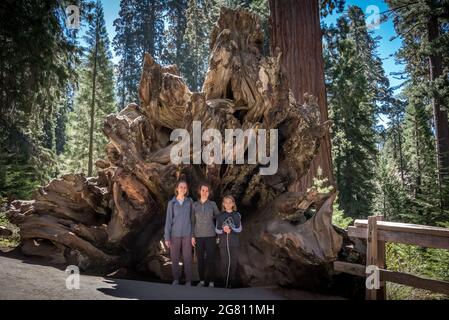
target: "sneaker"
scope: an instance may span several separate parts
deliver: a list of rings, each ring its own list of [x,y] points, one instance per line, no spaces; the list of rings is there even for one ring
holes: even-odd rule
[[[204,281],[200,281],[197,285],[197,287],[204,287],[205,285]]]
[[[189,281],[184,284],[187,286],[191,286],[191,282]]]
[[[215,287],[214,286],[214,282],[210,282],[208,286],[211,288]]]
[[[172,285],[178,285],[179,283],[179,281],[178,280],[174,280],[172,283]]]

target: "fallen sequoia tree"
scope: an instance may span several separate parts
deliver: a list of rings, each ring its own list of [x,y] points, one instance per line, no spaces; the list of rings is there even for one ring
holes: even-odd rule
[[[19,226],[22,243],[20,248],[25,254],[43,256],[54,262],[77,265],[84,269],[109,271],[121,268],[133,268],[164,280],[170,278],[168,253],[162,241],[166,203],[172,197],[176,181],[184,177],[189,183],[192,191],[204,180],[212,185],[214,198],[218,203],[224,194],[235,195],[243,217],[243,228],[239,261],[239,273],[243,285],[273,285],[310,287],[328,281],[332,273],[331,264],[342,249],[343,238],[331,224],[332,206],[336,192],[320,193],[314,187],[304,193],[289,192],[289,188],[305,174],[329,125],[320,121],[319,109],[314,96],[307,96],[305,105],[298,105],[289,89],[288,80],[280,69],[281,52],[274,56],[263,56],[261,52],[263,39],[258,17],[242,9],[234,10],[223,8],[219,19],[211,35],[209,69],[201,92],[191,92],[179,74],[176,66],[160,66],[149,54],[145,55],[139,89],[140,105],[131,104],[119,113],[110,115],[105,119],[103,132],[109,139],[106,149],[108,158],[96,161],[98,177],[86,177],[82,174],[67,174],[36,191],[33,201],[13,201],[7,214],[10,220]],[[262,164],[174,164],[170,159],[170,151],[181,142],[169,139],[173,130],[182,128],[193,134],[193,121],[201,121],[202,130],[216,127],[225,137],[225,129],[278,129],[278,171],[273,175],[259,175]]]

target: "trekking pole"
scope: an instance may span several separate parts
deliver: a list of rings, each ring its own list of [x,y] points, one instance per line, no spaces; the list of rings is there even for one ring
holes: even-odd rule
[[[228,286],[229,277],[230,271],[231,259],[230,255],[229,242],[229,233],[227,233],[226,236],[227,245],[228,261],[227,277],[226,280],[226,289]]]

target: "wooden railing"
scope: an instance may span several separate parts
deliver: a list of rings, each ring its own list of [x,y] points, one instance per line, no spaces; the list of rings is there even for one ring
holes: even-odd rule
[[[422,247],[437,248],[449,250],[449,229],[436,227],[383,221],[383,216],[371,216],[366,220],[355,220],[354,225],[347,228],[349,237],[367,239],[367,245],[366,266],[350,263],[338,261],[334,262],[334,270],[364,277],[370,276],[366,273],[368,266],[376,266],[378,271],[380,285],[378,289],[366,289],[366,299],[371,300],[386,299],[386,291],[385,282],[392,282],[413,287],[432,291],[449,295],[449,282],[424,278],[419,276],[388,270],[386,269],[385,248],[385,242],[391,242],[422,246]]]

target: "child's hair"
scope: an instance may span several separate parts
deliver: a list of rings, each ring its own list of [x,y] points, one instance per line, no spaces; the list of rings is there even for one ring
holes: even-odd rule
[[[197,191],[199,198],[201,197],[201,193],[200,195],[201,189],[203,187],[207,187],[209,192],[209,198],[213,197],[212,196],[212,192],[210,184],[207,183],[207,182],[203,182],[199,184]]]
[[[178,191],[177,190],[179,186],[181,183],[185,183],[187,187],[186,196],[185,194],[186,198],[189,194],[189,188],[188,184],[185,180],[181,180],[177,182],[175,187],[175,191],[174,192],[176,196],[178,195]]]
[[[235,198],[231,195],[227,195],[223,197],[222,204],[222,211],[225,211],[224,204],[225,199],[229,199],[233,201],[233,206],[232,210],[235,211],[237,211],[237,208]]]

